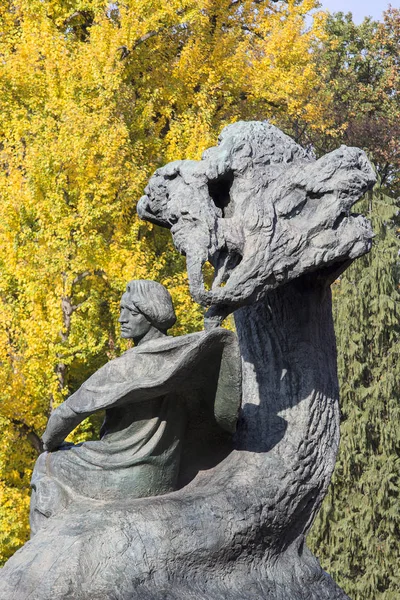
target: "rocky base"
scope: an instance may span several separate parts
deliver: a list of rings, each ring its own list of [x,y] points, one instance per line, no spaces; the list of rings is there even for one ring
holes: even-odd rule
[[[220,538],[217,527],[214,539],[208,539],[208,555],[204,554],[204,546],[198,548],[192,543],[193,533],[207,516],[207,509],[201,514],[186,515],[186,521],[195,524],[191,532],[186,528],[177,533],[177,526],[169,528],[167,514],[160,511],[159,523],[141,518],[141,509],[149,514],[149,502],[160,506],[160,498],[151,498],[146,502],[136,501],[134,510],[110,505],[100,511],[97,506],[77,506],[70,508],[58,518],[54,518],[8,561],[1,574],[0,600],[259,600],[349,600],[322,568],[306,546],[302,535],[280,554],[274,557],[257,542],[241,538],[232,531],[231,548],[226,548],[226,540]],[[210,523],[204,522],[204,534],[210,533]],[[181,510],[189,509],[181,504]]]

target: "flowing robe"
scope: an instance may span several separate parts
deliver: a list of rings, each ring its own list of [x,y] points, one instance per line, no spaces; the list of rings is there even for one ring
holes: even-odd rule
[[[33,533],[44,524],[47,518],[80,496],[102,501],[144,497],[168,493],[190,481],[200,469],[211,467],[229,452],[232,434],[235,429],[240,402],[241,382],[240,355],[235,334],[224,329],[215,329],[209,332],[202,332],[174,338],[166,337],[143,343],[103,366],[95,373],[52,414],[52,428],[60,442],[88,415],[105,409],[106,415],[101,431],[101,440],[74,445],[65,445],[56,451],[43,453],[37,461],[32,479],[31,528]]]

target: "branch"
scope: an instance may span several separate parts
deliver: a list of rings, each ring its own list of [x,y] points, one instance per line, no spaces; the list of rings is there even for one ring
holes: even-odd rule
[[[386,182],[386,180],[389,174],[390,164],[389,162],[386,162],[384,167],[383,167],[380,171],[378,167],[378,171],[380,178],[380,186],[384,186]]]
[[[81,282],[82,280],[91,275],[96,275],[94,276],[105,278],[106,274],[104,270],[100,269],[97,269],[92,272],[88,270],[85,271],[76,275],[74,279],[72,280],[71,287]]]
[[[241,28],[243,31],[254,34],[255,36],[264,41],[265,39],[261,34],[245,25],[242,25]]]
[[[243,0],[232,0],[228,8],[230,8],[240,3]],[[260,4],[266,1],[264,0],[253,0],[253,3],[256,4]],[[271,0],[274,2],[278,2],[280,0]]]
[[[120,52],[120,60],[124,60],[126,58],[140,45],[149,39],[157,35],[166,29],[163,27],[156,30],[153,30],[136,39],[131,50],[126,46],[122,46],[116,49]]]
[[[102,278],[106,280],[107,280],[106,272],[104,270],[100,269],[95,269],[93,273],[94,275]]]
[[[43,444],[41,439],[35,431],[27,426],[24,422],[13,418],[9,420],[11,420],[12,424],[18,428],[22,433],[26,435],[28,440],[32,446],[37,452],[39,454],[43,452]]]
[[[77,275],[73,280],[71,286],[73,286],[80,282],[85,278],[91,274],[91,272],[90,271],[86,271]]]
[[[139,46],[143,43],[161,33],[168,30],[174,29],[176,27],[176,23],[169,28],[165,27],[161,27],[155,30],[150,31],[140,37],[136,39],[131,49],[124,45],[117,48],[120,53],[120,60],[124,60]],[[229,9],[233,7],[241,2],[241,0],[232,0],[228,8]],[[177,10],[177,16],[181,16],[185,13],[187,9]],[[253,0],[253,4],[261,4],[266,0]],[[262,39],[264,39],[259,34],[249,29],[245,29],[248,31],[253,33]],[[280,0],[271,0],[274,2],[278,2]]]
[[[133,51],[141,44],[165,30],[165,26],[160,28],[149,32],[137,39],[133,45],[132,50]]]

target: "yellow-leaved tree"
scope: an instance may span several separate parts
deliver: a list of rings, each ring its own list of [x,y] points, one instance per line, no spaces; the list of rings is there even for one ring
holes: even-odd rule
[[[127,348],[119,340],[116,326],[119,298],[126,282],[132,278],[153,278],[166,284],[174,297],[179,320],[175,335],[201,328],[201,312],[188,297],[183,261],[171,247],[168,235],[138,221],[134,207],[150,174],[164,162],[181,158],[199,158],[203,149],[214,143],[222,126],[239,119],[278,119],[284,116],[301,117],[314,128],[322,128],[317,76],[313,61],[313,47],[323,35],[324,14],[315,12],[317,0],[126,0],[112,3],[101,0],[4,0],[0,7],[0,200],[0,561],[6,560],[28,537],[29,479],[49,413],[100,365]],[[75,442],[95,435],[93,421],[86,421],[73,436]]]

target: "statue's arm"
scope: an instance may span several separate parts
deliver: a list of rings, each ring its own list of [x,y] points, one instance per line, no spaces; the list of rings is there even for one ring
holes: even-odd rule
[[[69,434],[87,417],[103,409],[107,409],[123,404],[123,398],[132,386],[135,379],[132,375],[133,364],[126,355],[122,356],[107,363],[86,380],[81,387],[52,412],[42,438],[45,450],[53,450],[58,448]],[[141,395],[137,394],[137,401],[143,399]],[[146,396],[153,396],[152,390]]]
[[[165,368],[166,362],[156,361],[156,355],[138,355],[126,353],[120,357],[111,361],[99,369],[73,394],[60,405],[51,415],[42,438],[45,450],[53,450],[59,447],[65,439],[82,420],[100,410],[123,406],[128,403],[146,401],[180,388],[193,370],[200,353],[196,343],[184,351],[181,355],[170,361],[169,368]]]
[[[79,423],[92,413],[76,413],[69,405],[67,400],[52,412],[45,431],[42,437],[44,449],[50,451],[58,448],[69,434],[76,428]]]

